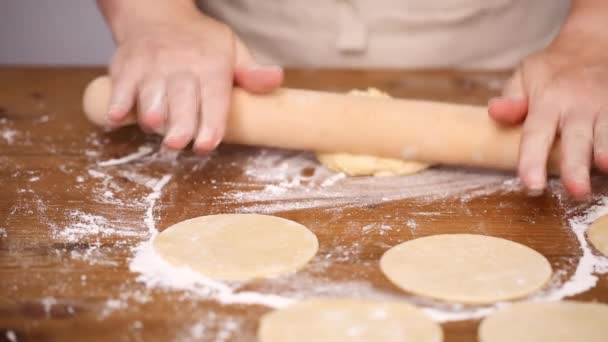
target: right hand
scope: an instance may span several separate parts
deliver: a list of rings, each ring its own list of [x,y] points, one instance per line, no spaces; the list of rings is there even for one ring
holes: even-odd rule
[[[108,115],[111,122],[119,124],[137,104],[139,125],[144,131],[165,132],[163,145],[173,149],[182,149],[194,140],[193,149],[198,152],[206,152],[214,149],[224,136],[232,89],[234,83],[248,91],[255,93],[269,92],[281,85],[283,76],[282,69],[276,66],[263,66],[256,63],[247,49],[229,27],[203,15],[195,7],[173,8],[157,11],[156,15],[150,10],[129,14],[120,31],[114,30],[118,48],[110,66],[113,89]]]

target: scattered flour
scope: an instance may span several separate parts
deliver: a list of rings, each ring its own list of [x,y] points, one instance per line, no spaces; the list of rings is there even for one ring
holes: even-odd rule
[[[290,152],[268,149],[262,149],[258,154],[248,158],[244,165],[244,175],[249,179],[249,183],[235,184],[236,190],[225,193],[223,201],[218,201],[218,205],[229,203],[239,203],[241,212],[270,213],[311,208],[340,208],[367,205],[398,200],[414,198],[428,202],[443,198],[452,198],[459,195],[465,201],[476,197],[499,192],[508,192],[518,189],[518,184],[513,177],[501,173],[485,171],[473,171],[461,169],[437,168],[416,174],[402,177],[347,177],[343,174],[333,172],[319,166],[312,153]],[[260,188],[253,190],[250,183],[260,184]]]
[[[139,159],[144,156],[151,154],[155,150],[150,146],[140,146],[137,152],[128,155],[120,158],[115,159],[111,159],[104,161],[98,162],[97,165],[101,167],[106,167],[119,165],[128,163]]]
[[[12,144],[15,142],[15,138],[19,135],[19,132],[13,129],[7,128],[5,128],[0,131],[0,137],[8,144]]]
[[[509,303],[478,307],[439,303],[403,295],[396,295],[374,287],[366,281],[347,281],[337,282],[304,274],[300,274],[274,279],[267,286],[255,291],[245,290],[247,284],[221,282],[207,278],[187,268],[177,268],[168,264],[153,251],[152,240],[158,233],[155,214],[156,205],[173,176],[170,172],[163,175],[149,175],[146,171],[146,163],[159,163],[176,164],[177,155],[152,151],[148,146],[141,146],[135,154],[98,163],[88,170],[88,176],[100,183],[95,189],[100,200],[116,200],[122,189],[114,181],[117,176],[145,189],[145,196],[129,199],[143,214],[144,230],[141,225],[124,226],[103,216],[76,209],[67,213],[71,222],[67,227],[56,229],[54,238],[69,242],[78,242],[90,237],[96,241],[104,237],[136,238],[139,243],[132,250],[134,255],[129,261],[129,270],[138,274],[137,280],[145,285],[144,293],[126,293],[105,303],[102,318],[127,308],[127,300],[132,297],[141,302],[149,300],[147,291],[158,289],[183,291],[187,295],[209,299],[225,304],[258,305],[279,308],[306,297],[327,294],[341,295],[345,293],[362,298],[390,298],[417,303],[434,319],[439,322],[480,318]],[[410,177],[380,178],[362,177],[352,178],[333,173],[319,166],[311,154],[262,149],[258,154],[248,158],[243,166],[245,182],[230,184],[237,189],[218,198],[217,205],[239,203],[242,211],[267,213],[308,208],[338,208],[374,204],[403,199],[413,199],[428,202],[440,199],[457,197],[464,201],[489,194],[509,192],[518,189],[518,183],[511,177],[503,174],[483,171],[477,172],[455,169],[432,169]],[[608,272],[608,259],[593,254],[584,236],[589,223],[599,216],[608,213],[608,197],[584,214],[570,219],[569,224],[580,245],[582,255],[572,276],[564,281],[554,283],[546,290],[529,298],[533,300],[557,300],[583,292],[593,287],[597,281],[597,274]],[[229,339],[239,330],[240,322],[231,318],[219,320],[210,318],[197,321],[185,332],[195,339],[212,330],[220,341]],[[335,264],[352,262],[361,252],[363,242],[356,242],[350,245],[339,246],[313,260],[311,268],[320,271]],[[70,257],[92,263],[113,262],[95,255],[99,252],[99,245],[94,244],[88,250],[73,253]],[[380,223],[371,223],[358,228],[362,234],[385,234],[399,228]],[[413,231],[419,227],[415,219],[409,218],[403,223]],[[440,212],[411,212],[412,216],[433,217]],[[198,171],[204,166],[205,161],[195,166]],[[85,178],[79,175],[75,182],[84,182]]]
[[[96,240],[105,237],[120,237],[124,238],[133,237],[142,237],[142,233],[135,227],[126,227],[117,226],[104,217],[97,215],[91,214],[78,210],[73,210],[66,213],[72,223],[66,227],[55,231],[53,237],[59,240],[73,243],[81,241],[86,238],[96,238]]]
[[[8,236],[7,230],[4,228],[0,228],[0,238],[7,238]]]
[[[14,331],[10,330],[7,330],[5,334],[6,339],[10,342],[18,342],[17,337]]]
[[[40,300],[40,301],[46,316],[49,317],[51,316],[51,310],[53,306],[57,304],[57,300],[53,297],[45,297]]]

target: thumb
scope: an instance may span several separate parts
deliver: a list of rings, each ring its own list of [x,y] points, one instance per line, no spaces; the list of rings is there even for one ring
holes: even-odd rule
[[[519,124],[524,121],[528,110],[528,102],[524,87],[521,69],[514,74],[504,87],[502,96],[491,99],[488,104],[488,111],[490,116],[500,124],[511,125]]]
[[[279,87],[283,80],[283,70],[280,66],[272,65],[261,65],[256,62],[248,49],[237,37],[235,42],[236,44],[236,57],[234,75],[237,85],[250,92],[255,93],[267,93]]]

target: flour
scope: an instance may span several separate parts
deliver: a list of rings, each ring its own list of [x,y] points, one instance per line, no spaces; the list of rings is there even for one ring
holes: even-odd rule
[[[238,336],[238,340],[243,340],[243,336],[241,330],[242,320],[232,317],[220,316],[212,312],[210,312],[195,323],[188,329],[185,332],[178,336],[176,340],[182,341],[197,341],[202,340],[206,337],[214,336],[213,342],[225,342],[233,339]]]
[[[8,236],[7,230],[4,228],[0,228],[0,238],[7,238]]]
[[[585,236],[587,230],[592,223],[600,217],[608,214],[608,196],[600,199],[600,203],[586,211],[583,215],[574,217],[569,220],[569,224],[578,241],[582,254],[579,260],[574,274],[564,283],[559,288],[539,294],[533,299],[554,301],[581,293],[594,287],[598,281],[598,274],[604,274],[608,273],[608,257],[602,256],[593,252]]]
[[[118,226],[104,217],[88,213],[78,210],[73,210],[66,213],[71,223],[67,226],[53,232],[53,237],[59,240],[73,243],[82,241],[86,239],[97,241],[101,238],[114,237],[128,238],[131,237],[142,237],[142,233],[136,227]]]
[[[401,229],[418,230],[418,217],[427,219],[445,214],[440,212],[414,211],[398,225],[375,222],[350,227],[362,235],[361,241],[340,244],[316,256],[304,272],[272,279],[254,290],[247,290],[247,283],[231,283],[212,280],[189,269],[172,266],[163,260],[153,249],[152,240],[158,233],[156,211],[158,202],[174,177],[170,168],[177,165],[178,153],[151,150],[149,146],[141,146],[135,153],[90,165],[86,175],[77,176],[74,183],[93,182],[94,200],[104,203],[117,203],[137,209],[142,215],[134,222],[125,222],[83,209],[67,211],[70,224],[64,227],[54,227],[53,238],[65,242],[92,241],[86,249],[71,252],[70,257],[84,262],[113,266],[117,262],[104,256],[100,241],[109,238],[135,242],[129,262],[129,270],[137,275],[137,281],[144,285],[141,292],[129,290],[105,302],[100,318],[108,317],[115,312],[128,309],[128,301],[148,302],[152,290],[181,291],[183,300],[206,298],[222,304],[254,305],[281,308],[301,299],[320,296],[349,296],[360,298],[402,300],[419,305],[435,320],[441,322],[482,318],[509,303],[499,303],[489,306],[462,306],[430,301],[378,288],[365,280],[331,280],[321,275],[335,265],[355,261],[365,249],[365,237],[373,234],[383,236]],[[219,196],[214,203],[220,209],[227,204],[238,204],[237,211],[267,213],[310,208],[332,209],[340,219],[344,207],[362,206],[404,199],[411,199],[423,203],[458,198],[463,203],[484,195],[517,191],[520,185],[513,177],[502,173],[444,168],[435,168],[413,176],[380,178],[366,177],[350,177],[329,171],[318,165],[312,154],[264,149],[244,160],[242,180],[230,184],[231,191]],[[593,254],[584,236],[589,223],[602,214],[608,214],[608,197],[584,214],[570,219],[569,225],[581,247],[582,256],[569,279],[555,279],[546,290],[531,296],[529,300],[559,300],[585,291],[596,285],[598,273],[608,273],[608,261],[603,257]],[[184,339],[197,339],[206,334],[216,335],[221,342],[237,335],[242,322],[231,317],[218,317],[211,314],[193,323],[182,332]],[[192,157],[192,170],[201,170],[213,155]],[[563,190],[550,181],[550,192],[562,202]],[[167,171],[160,175],[149,171],[149,165],[163,166]],[[124,197],[123,192],[133,187],[140,189],[139,195]],[[226,185],[211,178],[210,184],[216,188]],[[382,248],[391,247],[385,243]]]
[[[97,163],[97,166],[102,167],[106,167],[119,165],[128,163],[139,159],[144,156],[148,155],[153,152],[153,148],[150,146],[140,146],[136,152],[120,158],[115,159],[111,159],[103,161]]]
[[[14,331],[10,330],[7,330],[5,334],[6,339],[10,342],[18,342],[17,337]]]
[[[459,196],[464,201],[477,197],[500,192],[510,192],[518,189],[518,184],[513,177],[502,173],[448,168],[436,168],[412,175],[397,177],[347,177],[343,174],[337,174],[318,165],[312,153],[290,152],[268,149],[262,149],[258,154],[248,158],[244,164],[244,174],[251,182],[236,185],[236,189],[225,194],[220,204],[239,203],[240,212],[263,213],[271,213],[312,208],[341,208],[367,205],[413,198],[427,202]],[[261,185],[260,189],[252,189],[251,183]]]
[[[8,128],[5,128],[0,131],[0,137],[8,144],[12,144],[15,142],[15,138],[20,134],[16,130]]]
[[[50,317],[51,315],[51,310],[53,306],[57,304],[57,300],[53,297],[45,297],[40,300],[42,307],[45,313],[46,317]]]

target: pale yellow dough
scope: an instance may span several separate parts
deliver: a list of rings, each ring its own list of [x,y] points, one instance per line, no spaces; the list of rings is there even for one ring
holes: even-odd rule
[[[608,305],[597,303],[586,303],[570,301],[562,302],[536,302],[518,303],[501,311],[483,320],[479,328],[479,337],[481,342],[571,342],[575,341],[596,342],[608,342]]]
[[[317,158],[319,162],[331,170],[338,172],[342,172],[350,176],[366,176],[370,175],[377,176],[385,176],[406,175],[416,173],[429,167],[429,164],[420,162],[363,155],[357,155],[345,153],[317,153]],[[353,90],[348,93],[349,95],[358,96],[387,97],[391,96],[374,88],[369,88],[367,91]]]
[[[405,303],[352,299],[333,299],[328,298],[308,300],[294,304],[284,309],[272,312],[262,317],[258,331],[259,342],[337,342],[341,341],[358,342],[402,342],[406,341],[425,342],[437,342],[442,341],[442,332],[441,327],[430,319],[420,310],[415,307]]]
[[[272,216],[253,214],[225,214],[198,217],[178,223],[161,232],[152,242],[157,253],[169,263],[179,267],[187,267],[208,277],[220,280],[244,280],[288,274],[300,270],[318,251],[318,241],[315,235],[303,225],[286,219]]]
[[[588,239],[591,243],[598,251],[604,255],[608,256],[608,216],[603,216],[594,222],[589,228],[587,232]]]
[[[424,237],[402,243],[388,250],[382,257],[380,263],[381,269],[388,279],[403,290],[419,295],[439,300],[472,304],[485,304],[523,297],[543,287],[551,277],[552,271],[550,264],[541,254],[526,246],[507,240],[483,235],[463,234],[447,234]]]

